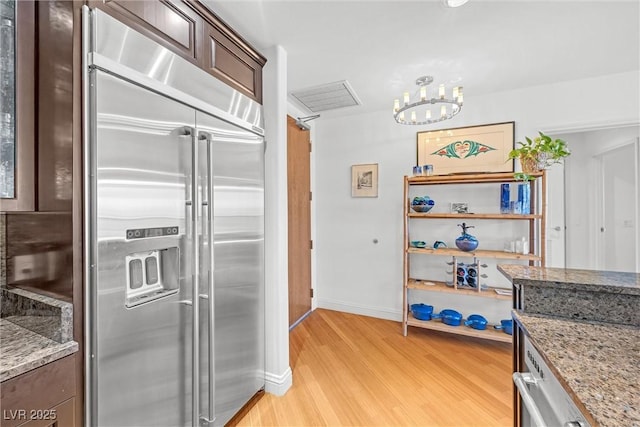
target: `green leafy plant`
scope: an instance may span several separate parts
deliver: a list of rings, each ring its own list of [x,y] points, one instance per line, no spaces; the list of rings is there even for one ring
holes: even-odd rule
[[[553,139],[539,131],[539,136],[533,139],[525,136],[525,142],[518,142],[519,147],[512,150],[509,154],[509,159],[519,159],[522,166],[522,172],[516,173],[514,175],[516,179],[526,181],[534,179],[531,174],[546,168],[554,164],[559,163],[570,154],[567,144],[563,139]]]

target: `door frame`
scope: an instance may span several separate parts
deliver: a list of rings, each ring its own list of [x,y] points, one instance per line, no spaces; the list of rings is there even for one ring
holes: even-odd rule
[[[291,312],[289,315],[289,330],[291,330],[307,317],[314,309],[316,296],[314,290],[314,270],[313,231],[314,227],[313,220],[313,204],[312,197],[313,191],[312,166],[313,162],[312,145],[312,129],[302,129],[297,126],[295,118],[291,114],[287,114],[287,173],[290,169],[289,146],[290,142],[289,138],[290,126],[300,130],[300,132],[306,132],[308,136],[309,152],[308,176],[309,184],[308,191],[311,197],[309,197],[309,216],[308,239],[311,245],[309,255],[309,289],[310,293],[309,300],[309,309],[296,319],[291,319]],[[288,212],[288,233],[291,233],[291,224],[292,216],[290,210],[290,205],[292,202],[292,198],[289,192],[291,190],[290,186],[292,177],[288,173],[287,178]],[[289,266],[288,282],[289,310],[291,310],[292,293],[291,290],[291,282],[293,278]],[[289,237],[289,246],[287,255],[289,264],[291,262],[291,237]]]
[[[594,229],[603,226],[605,218],[604,175],[604,168],[603,157],[608,154],[613,152],[630,146],[634,148],[635,177],[636,189],[635,212],[635,227],[636,235],[634,240],[636,245],[635,252],[635,271],[640,272],[640,189],[640,185],[636,184],[640,181],[640,138],[627,140],[606,149],[596,152],[593,156],[596,167],[597,174],[596,185],[594,189],[595,199],[599,201],[596,211]],[[595,250],[595,264],[599,270],[602,270],[604,265],[604,237],[602,233],[597,233],[594,244]]]

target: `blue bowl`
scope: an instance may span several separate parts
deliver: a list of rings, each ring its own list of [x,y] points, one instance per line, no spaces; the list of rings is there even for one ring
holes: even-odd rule
[[[513,320],[511,319],[504,319],[506,320],[501,320],[501,324],[499,325],[495,325],[494,328],[502,331],[507,334],[512,335],[513,329]]]
[[[411,305],[411,310],[414,317],[419,320],[432,320],[433,306],[420,303]]]
[[[417,196],[412,200],[411,205],[412,209],[416,212],[424,213],[428,212],[432,209],[435,204],[435,202],[427,196]]]
[[[467,252],[475,250],[478,246],[479,242],[476,240],[464,240],[460,239],[462,240],[456,240],[455,243],[458,248],[463,251]]]
[[[485,330],[488,322],[487,321],[483,316],[476,314],[471,314],[464,323],[467,326],[469,326],[474,329],[481,330]]]
[[[411,241],[410,244],[412,247],[421,248],[425,248],[426,246],[426,242],[422,241]]]

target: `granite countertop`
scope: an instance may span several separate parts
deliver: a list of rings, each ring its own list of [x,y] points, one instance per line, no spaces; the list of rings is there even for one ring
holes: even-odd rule
[[[630,295],[640,295],[640,273],[634,273],[556,268],[516,265],[498,265],[498,269],[517,286],[521,282],[535,286],[561,287],[571,289],[577,286],[582,290],[588,290],[607,293],[614,293]]]
[[[78,350],[78,343],[74,341],[69,341],[61,343],[55,341],[17,325],[6,319],[0,317],[0,381],[4,381],[63,357],[72,354]]]
[[[514,311],[512,316],[523,328],[559,379],[563,383],[578,405],[583,407],[597,424],[603,427],[640,427],[640,327],[633,326],[569,320],[539,315],[529,315]]]
[[[0,287],[0,381],[4,381],[78,351],[78,343],[73,340],[73,307],[71,303],[47,296],[38,294],[24,289]]]

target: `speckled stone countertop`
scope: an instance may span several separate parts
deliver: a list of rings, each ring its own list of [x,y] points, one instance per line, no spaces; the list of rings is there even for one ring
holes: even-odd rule
[[[1,301],[0,306],[0,316],[22,327],[61,343],[71,340],[73,336],[73,304],[64,301],[18,288],[0,288]]]
[[[604,271],[537,267],[533,266],[513,265],[497,265],[499,270],[516,285],[523,282],[530,285],[562,287],[566,289],[573,288],[577,285],[584,290],[631,295],[640,295],[640,274],[636,273],[614,272]]]
[[[550,315],[578,320],[584,320],[640,326],[640,274],[589,270],[547,268],[517,265],[499,265],[498,269],[511,280],[517,293],[518,308],[527,313]]]
[[[78,343],[74,341],[68,341],[64,343],[59,343],[15,324],[5,319],[0,318],[0,381],[4,381],[63,357],[72,354],[78,350]]]
[[[512,316],[519,323],[543,356],[560,381],[564,384],[578,405],[583,406],[597,424],[603,427],[640,427],[640,327],[593,322],[583,322],[538,315],[530,315],[514,311]]]
[[[73,307],[71,303],[17,288],[9,288],[1,287],[0,292],[0,381],[4,381],[78,351],[78,343],[73,340]]]

